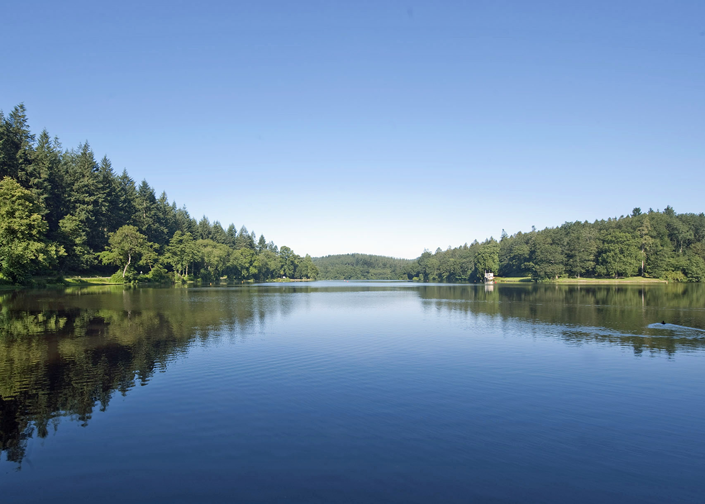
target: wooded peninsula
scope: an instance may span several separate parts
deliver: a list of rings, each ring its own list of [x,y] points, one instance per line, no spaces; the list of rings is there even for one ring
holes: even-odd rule
[[[66,151],[57,139],[44,130],[37,136],[30,131],[24,105],[18,105],[6,116],[0,111],[0,283],[37,285],[63,282],[68,275],[109,274],[113,283],[151,282],[163,283],[239,281],[269,281],[277,279],[386,279],[432,282],[480,282],[487,271],[503,277],[526,277],[536,281],[552,281],[564,278],[618,278],[635,276],[682,282],[701,282],[705,277],[705,214],[678,214],[669,205],[662,211],[633,209],[629,215],[591,222],[568,222],[558,227],[509,235],[503,231],[499,240],[492,238],[434,252],[425,251],[416,259],[400,259],[362,254],[352,254],[315,258],[298,256],[289,246],[279,246],[243,226],[238,230],[233,223],[227,227],[204,216],[199,221],[161,192],[159,198],[145,179],[138,186],[125,170],[117,175],[106,156],[98,162],[88,143]]]

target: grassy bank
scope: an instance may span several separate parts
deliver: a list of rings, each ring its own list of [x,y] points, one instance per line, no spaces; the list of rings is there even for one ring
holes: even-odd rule
[[[94,276],[76,276],[72,277],[66,277],[64,280],[64,285],[105,285],[110,284],[110,277]]]
[[[639,277],[626,277],[628,278],[606,279],[596,279],[560,278],[553,283],[568,284],[649,284],[668,283],[668,280]]]
[[[532,281],[531,277],[495,277],[496,284],[497,283],[528,283],[532,282]]]
[[[582,285],[587,284],[649,284],[668,283],[667,280],[651,278],[637,277],[628,277],[626,278],[560,278],[556,280],[543,281],[542,283],[566,284],[571,285],[578,284]],[[496,283],[528,283],[532,282],[531,277],[495,277]]]

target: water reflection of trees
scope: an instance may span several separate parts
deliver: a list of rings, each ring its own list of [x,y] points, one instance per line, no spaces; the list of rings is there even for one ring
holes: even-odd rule
[[[146,383],[156,371],[163,370],[193,344],[203,344],[223,336],[244,338],[263,329],[268,320],[284,316],[304,306],[308,297],[282,294],[329,294],[403,289],[444,314],[488,315],[547,326],[546,334],[555,334],[571,345],[594,341],[631,347],[636,353],[660,351],[673,352],[705,347],[705,337],[663,333],[645,326],[658,321],[705,329],[705,285],[620,286],[498,285],[493,289],[472,285],[353,284],[342,286],[318,284],[232,288],[225,293],[222,289],[133,289],[114,288],[68,289],[64,293],[33,291],[0,294],[0,449],[8,460],[21,463],[30,437],[46,437],[67,416],[87,426],[96,408],[105,410],[115,393],[126,394],[133,386]]]
[[[472,285],[449,285],[423,286],[418,289],[420,297],[436,309],[477,315],[482,314],[555,326],[562,339],[571,344],[579,344],[593,341],[632,347],[636,354],[648,351],[673,353],[680,351],[705,347],[705,332],[688,330],[672,331],[648,328],[649,324],[661,321],[687,327],[705,329],[705,286],[698,284],[671,284],[654,286],[627,285],[617,286],[583,285],[578,286],[556,285],[498,285],[493,289]]]
[[[105,410],[115,393],[125,394],[138,383],[145,384],[156,371],[163,370],[192,344],[205,342],[224,334],[237,334],[244,338],[263,327],[267,317],[284,315],[294,307],[281,302],[282,296],[259,295],[253,290],[243,289],[234,296],[215,290],[158,290],[152,289],[125,291],[107,288],[67,291],[70,296],[58,296],[54,293],[17,292],[0,295],[0,449],[9,461],[21,463],[29,439],[35,436],[43,438],[57,428],[61,417],[69,417],[87,425],[95,409]]]

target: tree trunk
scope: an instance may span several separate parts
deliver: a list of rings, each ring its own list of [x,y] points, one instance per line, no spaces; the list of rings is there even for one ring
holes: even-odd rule
[[[131,254],[128,254],[128,261],[124,268],[122,276],[124,280],[124,277],[126,273],[126,271],[131,261]]]

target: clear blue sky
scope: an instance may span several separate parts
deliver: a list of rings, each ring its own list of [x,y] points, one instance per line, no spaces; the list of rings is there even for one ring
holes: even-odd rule
[[[542,1],[422,2],[412,0],[341,2],[320,1],[194,2],[5,2],[0,9],[3,35],[0,45],[0,106],[5,112],[24,101],[34,132],[46,128],[70,149],[87,139],[99,157],[107,155],[119,172],[125,167],[136,182],[146,178],[154,188],[187,207],[193,216],[245,226],[303,255],[363,252],[415,258],[423,251],[519,231],[626,214],[634,207],[661,209],[670,204],[679,212],[705,212],[705,1]]]

